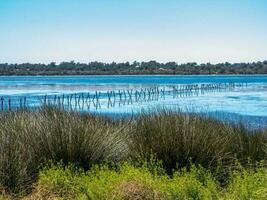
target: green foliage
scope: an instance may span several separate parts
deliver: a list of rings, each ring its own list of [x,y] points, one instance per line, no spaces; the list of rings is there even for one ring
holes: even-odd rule
[[[162,199],[172,200],[177,199],[185,200],[192,199],[200,200],[221,199],[238,199],[242,200],[249,199],[266,199],[267,170],[262,165],[250,170],[243,169],[234,172],[228,185],[224,188],[220,187],[210,172],[201,167],[191,166],[189,170],[182,169],[174,172],[174,176],[170,177],[165,174],[158,175],[152,174],[147,167],[135,167],[128,163],[122,163],[118,170],[107,166],[96,166],[88,172],[78,171],[72,167],[67,167],[57,166],[40,171],[40,176],[32,196],[38,195],[39,199],[45,199],[52,196],[60,198],[69,199],[127,199],[131,200],[136,199],[153,199],[157,200]]]
[[[143,62],[133,62],[131,65],[129,62],[121,63],[110,63],[92,62],[87,64],[83,63],[76,63],[73,61],[69,62],[64,62],[57,64],[53,62],[49,64],[29,64],[31,63],[16,64],[0,63],[0,75],[111,75],[118,74],[116,75],[127,74],[178,74],[183,75],[196,74],[267,74],[267,61],[260,62],[246,63],[232,63],[234,64],[226,63],[212,64],[208,63],[204,64],[191,63],[187,63],[178,65],[178,64],[174,62],[160,63],[155,61]]]
[[[160,175],[152,174],[148,168],[144,167],[137,168],[127,163],[123,163],[118,170],[108,168],[107,166],[95,166],[90,172],[77,174],[69,168],[55,167],[44,170],[40,173],[40,178],[37,184],[36,190],[39,191],[44,188],[52,194],[59,197],[65,197],[80,199],[212,199],[210,198],[217,199],[218,195],[218,189],[212,176],[202,168],[193,167],[191,171],[176,172],[173,178],[170,178],[165,174]]]
[[[260,163],[256,168],[250,169],[244,169],[237,171],[235,171],[230,179],[229,184],[229,185],[226,190],[226,195],[225,199],[238,199],[247,200],[252,199],[263,200],[267,199],[267,170],[263,163]]]

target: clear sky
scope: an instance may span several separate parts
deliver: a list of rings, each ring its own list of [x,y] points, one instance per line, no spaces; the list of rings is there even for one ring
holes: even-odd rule
[[[207,62],[215,63],[222,62],[246,62],[267,60],[267,0],[0,0],[0,62],[19,63],[26,62],[43,63],[67,61],[88,62],[96,60],[105,62],[138,61],[156,60],[161,62],[174,61],[179,63],[190,62],[196,62],[200,63]]]

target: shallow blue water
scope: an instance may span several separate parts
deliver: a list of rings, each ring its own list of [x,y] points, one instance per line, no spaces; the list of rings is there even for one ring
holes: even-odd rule
[[[119,85],[126,84],[124,85],[133,84],[169,84],[176,84],[199,83],[238,82],[245,82],[256,83],[267,82],[267,76],[261,75],[255,75],[251,76],[239,75],[212,76],[208,75],[186,76],[159,75],[152,76],[142,75],[137,76],[34,76],[36,77],[28,76],[9,76],[5,77],[0,75],[1,81],[1,86],[4,85],[46,85],[44,84],[51,85],[96,85],[94,84],[101,85],[110,84]]]
[[[57,94],[88,93],[94,94],[95,90],[101,92],[98,109],[94,105],[83,108],[77,107],[78,110],[109,114],[128,114],[137,113],[143,110],[151,110],[163,106],[170,109],[178,109],[194,111],[195,112],[226,113],[227,118],[231,118],[231,116],[239,116],[248,119],[248,123],[257,121],[260,126],[266,126],[267,122],[267,76],[259,75],[253,76],[53,76],[31,77],[24,76],[20,77],[0,77],[0,96],[7,98],[15,98],[19,96],[24,96],[31,97],[36,96]],[[187,84],[216,83],[234,83],[239,83],[244,82],[248,83],[247,87],[235,88],[228,90],[217,91],[194,95],[184,96],[182,95],[175,98],[171,95],[166,95],[153,101],[140,101],[136,102],[122,101],[115,100],[115,105],[112,106],[108,105],[106,92],[112,90],[116,91],[121,90],[139,90],[143,88],[155,87],[166,88],[173,86]],[[34,100],[31,104],[37,104]]]

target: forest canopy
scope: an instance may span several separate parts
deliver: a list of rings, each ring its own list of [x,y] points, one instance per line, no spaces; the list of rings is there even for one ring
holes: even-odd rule
[[[202,64],[198,64],[194,62],[190,63],[180,64],[173,62],[161,63],[156,61],[142,62],[138,62],[128,63],[130,62],[116,63],[114,62],[110,63],[96,62],[98,61],[87,63],[82,63],[71,61],[69,62],[62,62],[58,64],[54,62],[47,64],[34,64],[28,63],[18,64],[0,63],[0,75],[136,75],[149,74],[184,75],[198,75],[221,74],[267,74],[267,61],[260,62],[244,63],[222,63],[214,64],[208,63]]]

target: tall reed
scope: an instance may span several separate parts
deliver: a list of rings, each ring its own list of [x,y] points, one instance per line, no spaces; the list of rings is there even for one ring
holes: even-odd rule
[[[0,185],[1,185],[16,191],[20,190],[34,180],[40,166],[44,163],[51,160],[56,162],[61,161],[66,164],[73,163],[87,169],[94,164],[99,164],[105,162],[117,162],[126,158],[128,154],[127,136],[124,132],[125,126],[118,126],[111,122],[102,118],[70,112],[61,111],[57,109],[49,108],[43,108],[37,111],[25,111],[1,114],[0,119]]]
[[[150,114],[141,115],[134,123],[131,133],[133,143],[131,147],[133,155],[142,156],[147,159],[153,154],[162,162],[165,169],[170,174],[174,168],[188,167],[190,163],[199,164],[207,168],[216,170],[219,167],[231,167],[237,160],[246,164],[248,157],[255,162],[263,160],[267,160],[267,153],[266,149],[267,141],[267,131],[254,131],[246,129],[241,126],[236,126],[220,122],[216,120],[194,114],[186,114],[163,110],[163,111]]]

